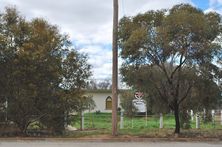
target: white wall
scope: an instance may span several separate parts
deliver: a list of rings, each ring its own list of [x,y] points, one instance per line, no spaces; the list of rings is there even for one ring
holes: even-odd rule
[[[106,99],[109,95],[112,99],[112,93],[110,92],[91,92],[88,94],[93,96],[93,100],[95,101],[96,107],[94,110],[91,111],[95,111],[94,112],[96,111],[105,112],[112,112],[112,110],[106,110]],[[118,96],[118,107],[120,107],[120,96]]]

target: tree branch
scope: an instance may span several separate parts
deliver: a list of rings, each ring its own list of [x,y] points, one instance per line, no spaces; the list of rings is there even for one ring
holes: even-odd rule
[[[163,72],[165,74],[168,81],[171,86],[172,82],[173,81],[171,81],[169,76],[166,70],[164,63],[159,59],[158,60],[158,56],[157,58],[153,56],[150,52],[146,52],[149,54],[147,55],[150,55],[153,61]],[[160,64],[161,62],[161,66]]]
[[[192,87],[192,85],[189,85],[189,86],[184,96],[185,97],[183,97],[179,100],[179,104],[183,102],[187,97]]]
[[[181,68],[184,63],[185,63],[186,59],[186,58],[183,60],[184,55],[182,53],[180,59],[180,64],[175,68],[171,75],[171,77],[172,79],[174,75],[179,68]]]
[[[162,101],[163,99],[163,103],[164,102],[172,109],[174,109],[171,104],[170,104],[166,98],[167,97],[165,93],[165,95],[161,93],[160,89],[158,87],[154,81],[150,80],[153,84],[155,89],[156,89],[161,99]]]

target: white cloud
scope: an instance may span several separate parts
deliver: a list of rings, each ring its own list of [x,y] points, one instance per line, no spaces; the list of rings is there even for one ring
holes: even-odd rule
[[[83,53],[87,53],[89,55],[89,59],[88,61],[93,67],[93,72],[96,79],[104,79],[110,77],[112,68],[111,61],[112,63],[112,52],[107,45],[107,47],[102,47],[104,46],[97,44],[99,45],[90,45],[90,44],[86,46],[85,47],[80,49],[79,51]]]
[[[122,10],[125,15],[136,15],[134,14],[145,12],[149,10],[154,10],[170,8],[174,5],[182,3],[188,3],[192,4],[192,1],[190,0],[141,0],[137,1],[133,0],[123,0],[123,1],[120,6],[120,10],[121,8],[124,10]],[[121,13],[121,10],[120,11]]]
[[[210,7],[206,10],[204,11],[207,12],[214,11],[222,15],[222,0],[209,0],[209,5]]]
[[[47,0],[0,0],[0,10],[3,11],[3,8],[8,5],[16,5],[18,9],[27,19],[31,19],[35,17],[43,17],[51,23],[59,26],[62,32],[68,33],[75,44],[74,45],[82,52],[88,53],[89,57],[90,58],[88,62],[93,65],[93,69],[94,77],[99,79],[104,78],[111,77],[112,61],[111,43],[112,35],[112,6],[113,8],[112,0],[67,0],[63,1]],[[192,4],[191,0],[119,0],[119,16],[121,17],[124,15],[133,15],[153,9],[156,10],[156,9],[169,8],[176,4],[183,3],[190,3]],[[213,0],[212,0],[212,4],[214,4]],[[216,0],[221,2],[222,0]],[[121,59],[119,63],[122,63]]]
[[[213,7],[218,4],[222,4],[222,0],[209,0],[209,3],[210,7]]]

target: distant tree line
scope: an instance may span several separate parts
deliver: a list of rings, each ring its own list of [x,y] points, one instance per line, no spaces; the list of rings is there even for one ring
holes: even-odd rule
[[[88,81],[87,89],[90,90],[106,90],[110,89],[111,91],[112,88],[111,79],[107,79],[109,78],[101,80],[92,79]]]
[[[69,114],[73,112],[78,112],[88,108],[91,103],[91,107],[95,104],[90,97],[84,96],[84,90],[86,87],[88,78],[91,76],[91,67],[87,62],[87,56],[78,52],[72,48],[72,44],[67,35],[61,34],[57,26],[53,25],[41,18],[35,18],[29,21],[19,14],[16,8],[7,7],[4,12],[0,14],[0,104],[1,120],[8,124],[12,123],[19,129],[21,134],[26,134],[28,128],[31,123],[36,122],[43,128],[56,133],[61,133],[64,129],[65,124],[69,123]]]

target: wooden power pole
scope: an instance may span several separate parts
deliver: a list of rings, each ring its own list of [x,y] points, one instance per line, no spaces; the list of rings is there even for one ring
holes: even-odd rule
[[[117,43],[118,37],[118,0],[113,0],[113,40],[112,44],[113,58],[112,78],[112,134],[113,136],[117,136],[117,113],[118,95],[118,47]]]

